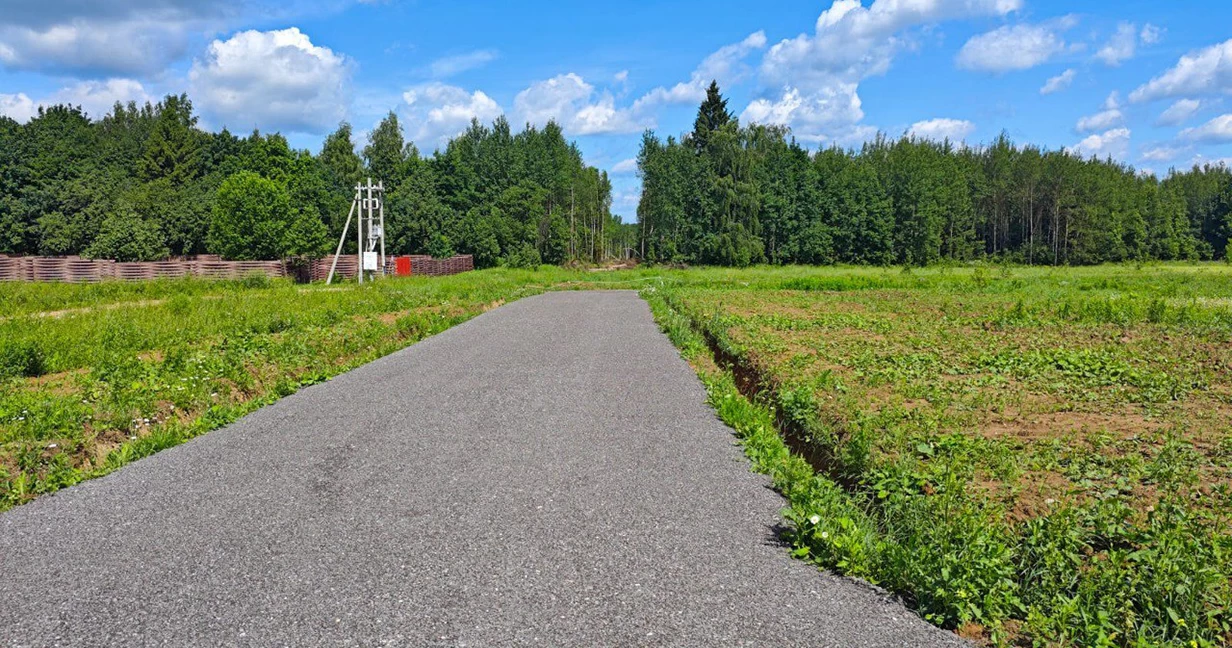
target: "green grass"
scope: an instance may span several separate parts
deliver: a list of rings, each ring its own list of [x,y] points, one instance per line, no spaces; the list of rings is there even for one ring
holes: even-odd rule
[[[910,272],[861,269],[715,271],[708,277],[679,278],[644,290],[662,326],[699,368],[721,416],[735,427],[758,468],[770,474],[789,500],[790,537],[798,556],[896,591],[928,621],[997,644],[1100,646],[1218,646],[1232,641],[1232,520],[1232,315],[1225,297],[1232,294],[1232,272],[1223,265],[1074,268],[941,268]],[[782,447],[765,437],[775,429]]]
[[[903,597],[924,619],[980,640],[1003,645],[1124,646],[1214,646],[1232,644],[1232,315],[1232,266],[1177,264],[1066,269],[983,266],[911,270],[872,268],[750,268],[600,272],[491,270],[444,278],[415,278],[327,287],[255,279],[230,282],[184,280],[92,285],[0,284],[0,510],[109,471],[235,420],[258,407],[413,343],[499,305],[548,289],[640,288],[660,325],[700,374],[720,417],[734,428],[755,469],[770,475],[787,500],[788,537],[798,558],[879,584]]]
[[[0,284],[0,298],[6,306],[0,325],[0,510],[95,476],[218,427],[304,386],[319,382],[457,324],[499,304],[547,290],[590,286],[641,287],[639,273],[576,273],[546,267],[537,271],[493,270],[441,278],[406,278],[358,286],[297,286],[289,282],[258,279],[230,282],[184,280],[90,285]]]

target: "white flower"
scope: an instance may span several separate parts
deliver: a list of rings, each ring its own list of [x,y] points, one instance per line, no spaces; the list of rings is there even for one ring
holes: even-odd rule
[[[823,540],[828,539],[829,535],[828,532],[823,531],[821,534],[821,537]]]
[[[820,516],[818,515],[812,515],[809,519],[810,522],[814,525],[819,524],[821,520]]]

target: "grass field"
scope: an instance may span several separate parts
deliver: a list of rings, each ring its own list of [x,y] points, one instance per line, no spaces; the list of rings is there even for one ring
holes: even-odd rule
[[[0,510],[98,475],[232,421],[266,403],[401,348],[505,302],[552,288],[585,287],[603,282],[638,288],[637,274],[577,273],[545,268],[539,271],[487,271],[437,279],[413,278],[358,285],[300,287],[288,282],[259,279],[231,282],[185,280],[91,285],[0,283]]]
[[[715,408],[741,435],[758,468],[771,474],[790,502],[791,538],[798,556],[881,585],[903,596],[924,618],[974,638],[1005,644],[1099,646],[1214,646],[1232,643],[1232,307],[1232,267],[1207,265],[1070,269],[790,270],[713,273],[708,281],[670,282],[644,291],[662,324],[707,381]]]
[[[100,285],[0,284],[0,510],[97,475],[230,422],[257,407],[417,341],[508,301],[554,288],[640,288],[663,328],[700,373],[718,414],[736,430],[756,469],[768,473],[787,498],[788,535],[798,557],[876,583],[900,595],[927,620],[998,645],[1219,646],[1232,641],[1232,266],[1206,264],[1053,269],[983,267],[916,270],[861,268],[761,268],[597,272],[492,270],[446,278],[391,280],[363,286],[297,286],[282,281],[109,283]]]

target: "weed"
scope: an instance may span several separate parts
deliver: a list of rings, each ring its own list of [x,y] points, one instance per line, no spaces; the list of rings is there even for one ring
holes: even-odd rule
[[[770,473],[787,498],[788,535],[798,557],[887,587],[943,628],[982,627],[996,644],[1140,646],[1216,646],[1231,638],[1232,554],[1230,443],[1227,423],[1206,424],[1232,386],[1225,371],[1232,318],[1219,292],[1232,289],[1228,274],[1214,266],[1152,266],[1149,272],[1117,267],[1039,271],[1003,265],[995,278],[983,271],[915,269],[909,274],[826,269],[784,280],[752,270],[727,283],[680,281],[646,296],[660,322],[699,368],[710,366],[699,350],[712,349],[735,373],[699,370],[720,416],[734,427],[757,469]],[[773,404],[774,411],[758,413],[755,401]],[[741,405],[737,383],[753,400]],[[776,448],[767,463],[762,447]]]

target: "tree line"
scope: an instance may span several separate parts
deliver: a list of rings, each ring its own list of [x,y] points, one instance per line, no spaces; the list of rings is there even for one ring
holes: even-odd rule
[[[879,136],[856,151],[830,147],[810,154],[782,127],[740,124],[731,115],[717,85],[712,82],[690,134],[661,141],[653,132],[645,132],[637,162],[644,185],[638,209],[639,253],[649,261],[743,266],[755,263],[923,264],[991,258],[1031,264],[1087,264],[1136,260],[1225,259],[1232,222],[1232,172],[1225,166],[1202,165],[1185,172],[1172,171],[1162,180],[1110,159],[1084,158],[1072,152],[1015,146],[1004,133],[987,146],[971,147],[905,136],[894,140]]]
[[[326,138],[319,154],[291,148],[283,135],[254,132],[246,137],[202,131],[187,95],[169,95],[155,105],[117,104],[103,119],[91,120],[78,106],[58,105],[43,109],[25,125],[0,116],[0,254],[81,255],[122,260],[151,260],[207,253],[238,260],[318,257],[331,253],[342,231],[357,182],[369,177],[385,185],[387,249],[391,254],[473,254],[478,267],[604,260],[635,246],[635,230],[611,214],[611,184],[606,173],[586,165],[576,145],[568,142],[556,123],[514,134],[503,116],[489,127],[473,122],[468,130],[428,157],[405,139],[396,115],[390,112],[358,152],[351,126],[345,123]],[[352,236],[344,250],[355,252]]]

